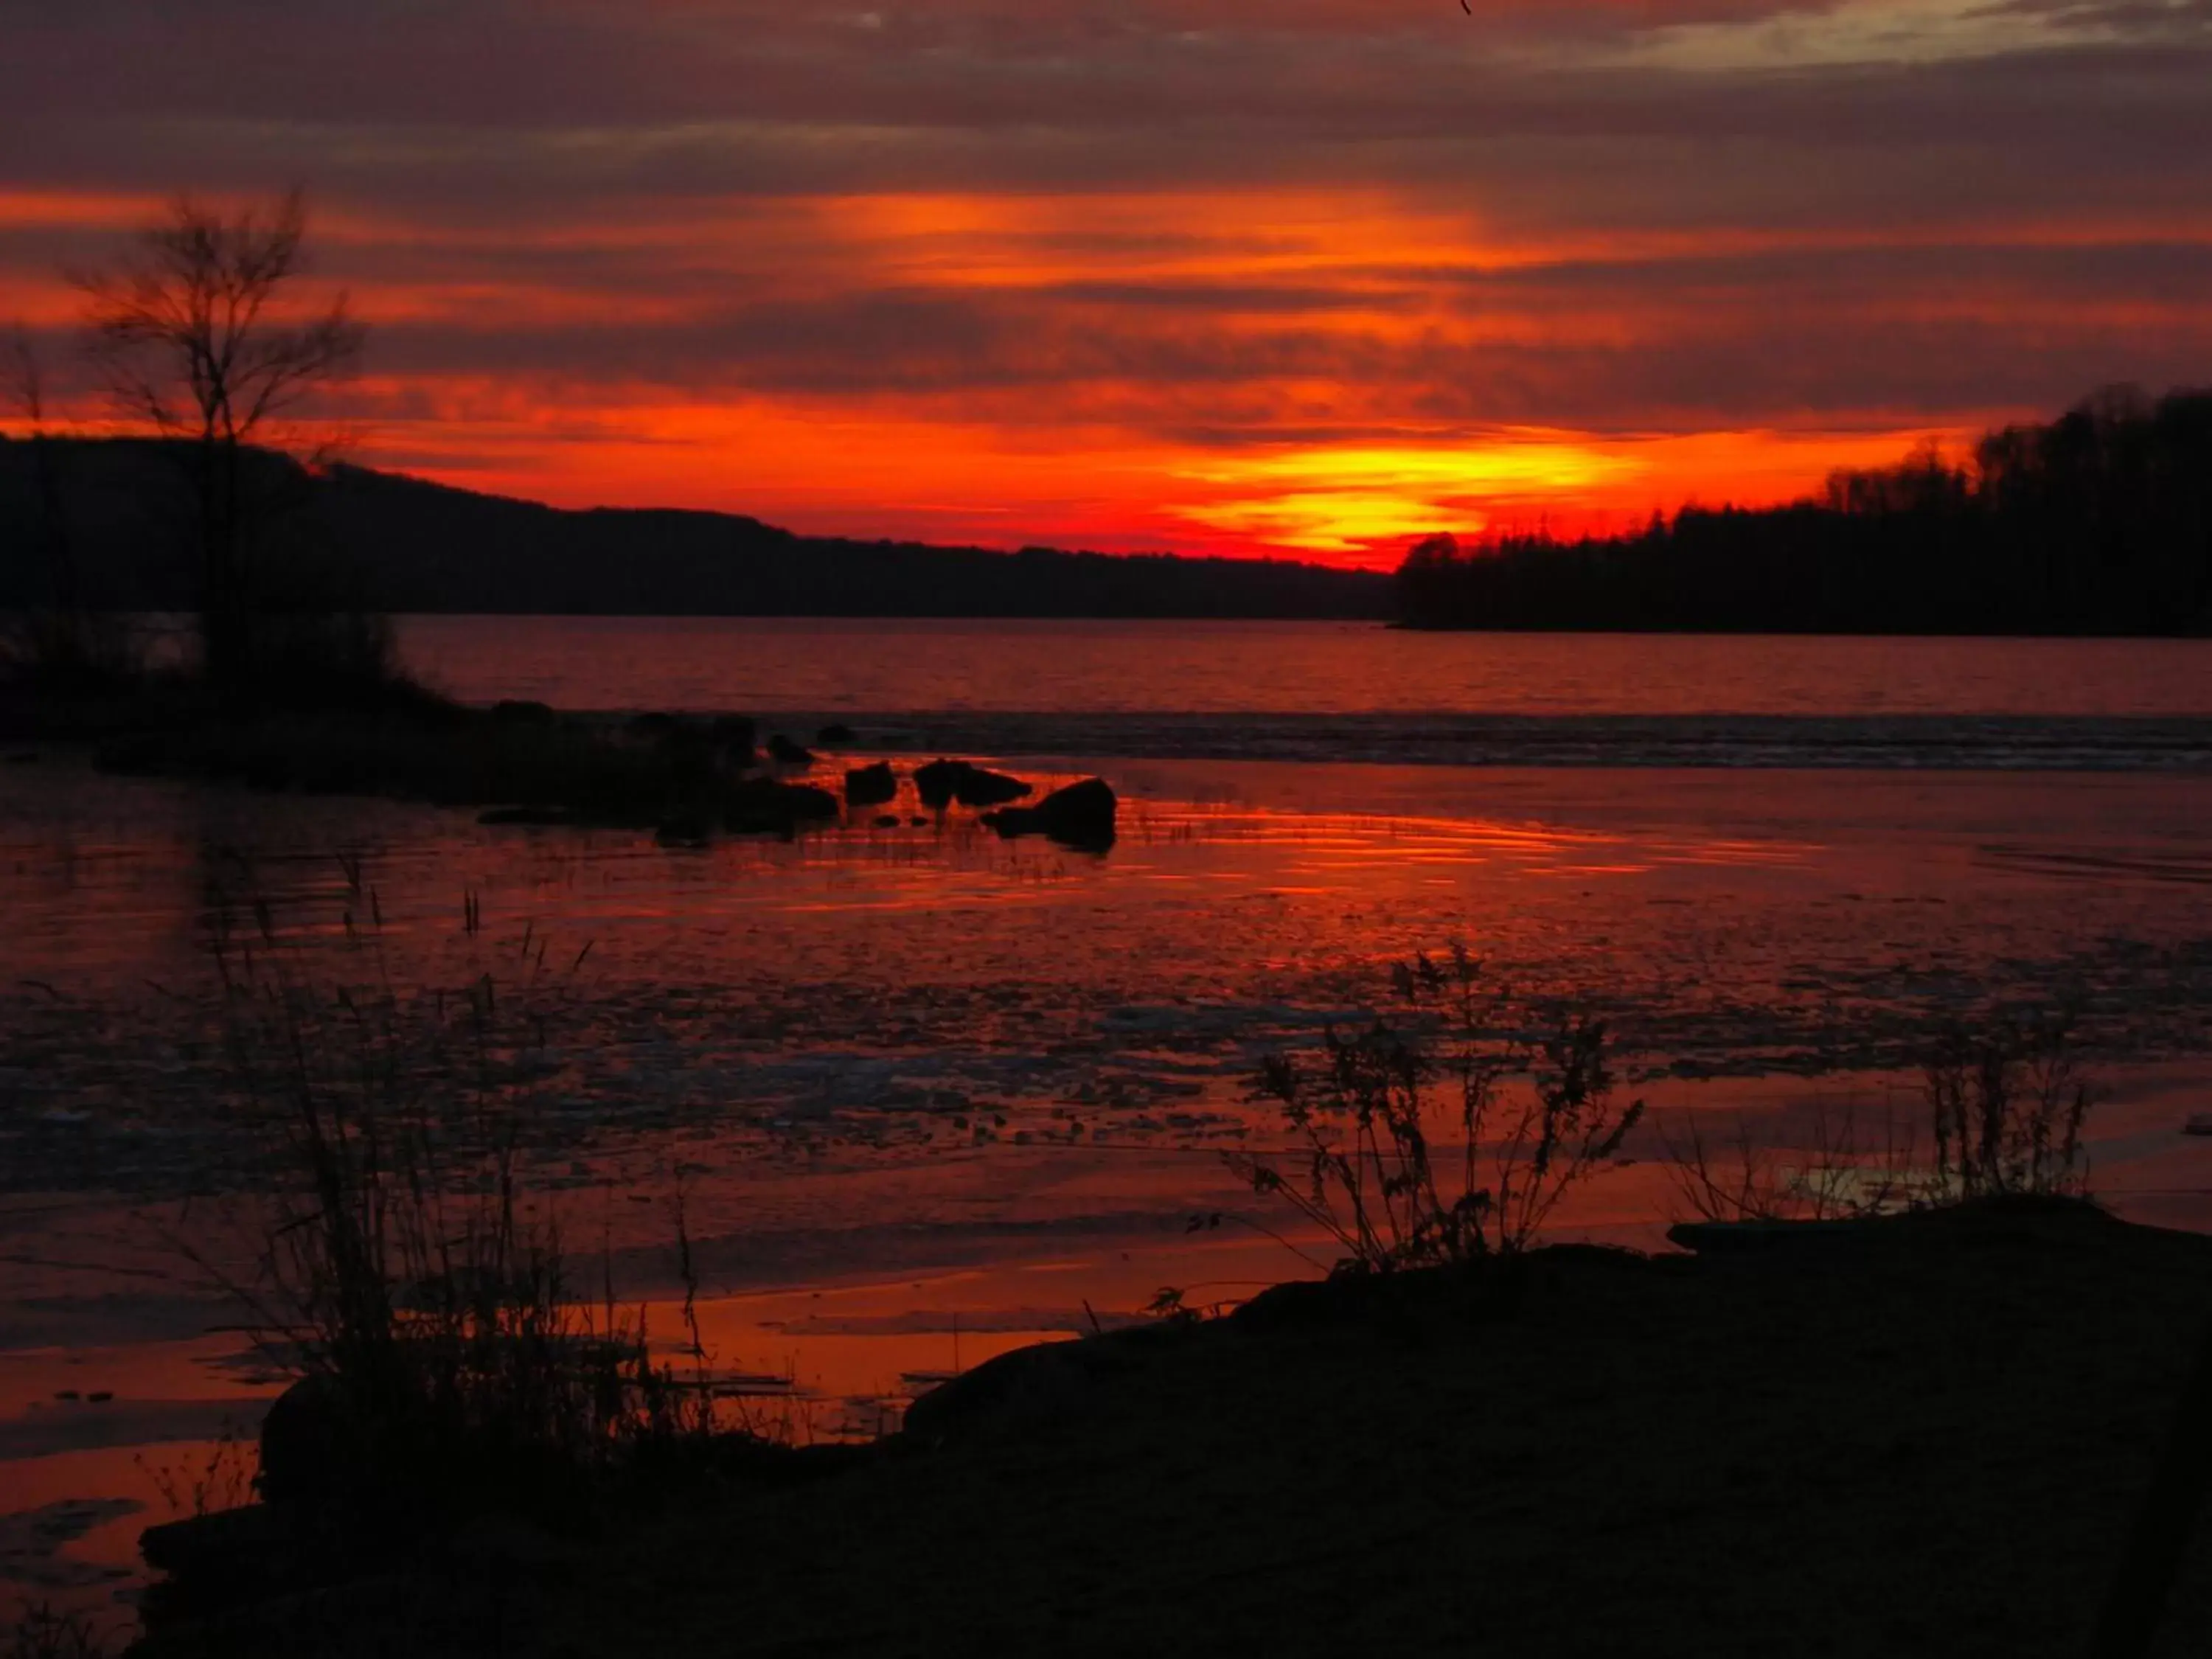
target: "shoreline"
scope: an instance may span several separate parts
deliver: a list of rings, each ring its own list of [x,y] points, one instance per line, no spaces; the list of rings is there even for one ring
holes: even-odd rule
[[[518,1515],[382,1573],[373,1599],[339,1586],[219,1611],[184,1587],[138,1650],[147,1659],[295,1650],[308,1632],[347,1653],[397,1639],[420,1654],[465,1653],[495,1616],[514,1656],[695,1645],[741,1626],[757,1650],[854,1654],[963,1645],[1003,1651],[1340,1650],[1380,1638],[1421,1651],[1472,1638],[1498,1653],[2078,1653],[2212,1310],[2212,1239],[2134,1226],[2076,1203],[2014,1201],[1874,1221],[1749,1251],[1650,1256],[1569,1245],[1483,1273],[1435,1272],[1272,1291],[1229,1316],[1016,1351],[945,1388],[883,1449],[835,1467],[746,1477],[663,1504],[598,1538],[559,1539]],[[2212,1532],[2197,1538],[2168,1634],[2182,1641],[2212,1606]],[[189,1559],[173,1535],[155,1553]]]
[[[121,899],[147,878],[180,877],[179,928],[189,921],[207,848],[259,832],[277,857],[320,858],[318,826],[343,828],[339,846],[363,848],[402,937],[427,941],[453,929],[450,883],[489,880],[490,908],[501,932],[522,929],[526,915],[570,936],[596,908],[605,875],[620,875],[632,895],[589,930],[600,939],[592,963],[611,975],[630,1031],[664,1030],[672,1000],[705,1007],[712,987],[766,994],[747,975],[765,972],[803,988],[842,981],[782,948],[688,963],[687,976],[671,987],[669,945],[720,927],[727,915],[785,942],[818,937],[833,958],[842,939],[861,943],[894,996],[921,961],[935,961],[948,942],[937,922],[902,901],[945,891],[962,896],[962,927],[1005,932],[1005,949],[990,971],[1009,984],[1068,980],[1037,1008],[1088,1015],[1077,1026],[1039,1028],[1036,1079],[1042,1089],[1094,1063],[1091,1059],[1065,1062],[1048,1036],[1089,1044],[1081,1052],[1116,1070],[1127,1070],[1121,1054],[1262,1035],[1349,1003],[1328,999],[1322,981],[1285,998],[1280,986],[1237,979],[1250,965],[1242,949],[1187,966],[1188,982],[1161,983],[1157,963],[1138,984],[1084,954],[1087,915],[1109,894],[1117,896],[1116,936],[1141,923],[1155,904],[1162,918],[1186,914],[1193,890],[1223,894],[1222,915],[1249,914],[1232,897],[1244,888],[1195,889],[1198,881],[1232,877],[1272,892],[1320,884],[1314,899],[1283,914],[1281,936],[1290,948],[1309,949],[1316,936],[1298,917],[1335,906],[1335,892],[1361,890],[1379,879],[1405,883],[1401,915],[1434,928],[1444,914],[1427,896],[1429,873],[1452,872],[1451,903],[1492,925],[1515,908],[1553,903],[1572,939],[1581,939],[1591,915],[1605,916],[1607,930],[1647,913],[1660,936],[1679,939],[1695,916],[1733,939],[1773,937],[1785,968],[1802,957],[1821,970],[1819,983],[1780,981],[1805,1005],[1797,1025],[1776,1025],[1742,1063],[1760,1060],[1775,1079],[1768,1092],[1796,1098],[1851,1085],[1851,1079],[1796,1078],[1777,1045],[1794,1032],[1807,1036],[1802,1064],[1835,1058],[1815,1018],[1823,985],[1938,1006],[1948,992],[1931,949],[1966,922],[1968,896],[2008,924],[2047,915],[2057,934],[2046,951],[2032,939],[2004,958],[2039,986],[2080,970],[2107,990],[2163,998],[2132,1012],[2183,1041],[2199,1003],[2190,986],[2197,955],[2160,956],[2149,945],[2191,921],[2190,907],[2173,902],[2197,866],[2159,853],[2169,834],[2185,836],[2198,784],[2148,774],[2131,780],[2080,780],[2063,792],[2027,779],[1962,775],[1948,785],[1925,775],[1796,776],[1785,793],[1766,793],[1783,774],[1731,775],[1719,769],[1674,772],[1665,787],[1616,772],[1477,771],[1450,782],[1437,769],[1365,768],[1340,760],[1326,764],[1167,763],[1127,769],[1133,819],[1117,860],[1055,869],[1033,861],[1003,862],[996,840],[983,836],[975,846],[903,832],[882,848],[844,833],[791,847],[769,842],[728,846],[713,857],[653,847],[651,834],[607,834],[533,871],[543,849],[566,841],[525,830],[483,829],[412,807],[369,814],[341,800],[323,804],[263,793],[103,782],[87,797],[111,803],[54,831],[76,842],[95,832],[102,860],[144,860],[145,870],[114,889]],[[766,1067],[757,1042],[732,1048],[756,1079],[789,1060],[775,1088],[813,1089],[859,1115],[816,1121],[799,1113],[799,1138],[811,1143],[865,1124],[870,1106],[942,1126],[956,1114],[974,1118],[979,1078],[1006,1090],[1017,1079],[997,1068],[1003,1037],[984,1036],[1004,1010],[1030,1008],[1022,1000],[995,1003],[944,1002],[939,1026],[937,1002],[919,999],[910,1006],[886,1002],[931,1039],[926,1067],[907,1036],[880,1063],[779,1055]],[[2127,1177],[2154,1181],[2169,1149],[2191,1153],[2206,1149],[2174,1139],[2191,1061],[2154,1042],[2146,1050],[2176,1066],[2175,1081],[2125,1124]],[[820,1029],[831,1006],[798,997],[770,997],[745,1030],[782,1046],[779,1012],[806,1017],[811,1041],[839,1054],[880,1037],[873,1024]],[[340,901],[329,860],[298,866],[299,887],[284,893],[286,926],[334,926]],[[2123,942],[2137,937],[2128,919],[2139,911],[2147,927],[2140,952],[2069,953],[2068,940],[2088,927],[2106,927],[2080,904],[2094,891],[2112,893],[2093,914]],[[1838,954],[1835,938],[1815,928],[1775,933],[1776,918],[1836,918],[1845,945],[1886,942],[1864,961]],[[1006,1139],[1024,1129],[1043,1138],[1066,1127],[1045,1106],[1067,1095],[1039,1092],[1033,1116],[1007,1109]],[[594,1092],[591,1121],[652,1104],[633,1073],[623,1092]],[[177,807],[173,862],[166,826],[149,827],[142,848],[133,803],[144,795]],[[1156,1115],[1143,1101],[1108,1092],[1080,1114],[1098,1129],[1116,1112],[1135,1118]],[[1038,937],[1022,912],[1074,919],[1052,930],[1053,953],[1041,962],[1021,941]],[[1703,1040],[1717,1042],[1756,1014],[1748,1000],[1731,1010],[1717,1004]],[[1712,1079],[1685,1094],[1695,1080],[1686,1070],[1668,1085],[1668,1103],[1718,1104]],[[1047,1139],[991,1165],[1004,1177],[1009,1159],[1025,1189],[1031,1166],[1054,1157]],[[1943,792],[1903,838],[1897,815],[1901,805],[1934,785]],[[18,1145],[58,1146],[88,1133],[58,1119]],[[1717,895],[1733,894],[1755,927],[1748,935],[1711,909]],[[1344,942],[1362,951],[1386,935],[1389,916],[1356,929]],[[1729,1090],[1765,1088],[1757,1077],[1735,1078],[1724,1051],[1714,1077]],[[1660,1028],[1668,1066],[1685,1058],[1686,1027]],[[52,756],[52,764],[16,775],[63,783],[78,766]],[[683,927],[664,920],[624,950],[623,940],[633,921],[682,916]],[[1202,1060],[1178,1059],[1157,1067],[1163,1081],[1179,1079]],[[1527,960],[1563,967],[1555,942]],[[938,1095],[957,1084],[970,1103],[946,1107]],[[2008,985],[1978,968],[1982,989],[2000,995]],[[925,754],[886,750],[902,770]],[[1455,816],[1471,822],[1448,837],[1439,826]],[[1995,824],[2021,846],[1991,847]],[[1182,920],[1163,938],[1184,941],[1190,927]],[[31,813],[32,847],[48,832]],[[839,919],[825,935],[820,912],[829,908]],[[1855,963],[1874,976],[1860,984],[1846,971]],[[2160,991],[2154,970],[2171,971],[2175,981]],[[104,959],[85,958],[94,977],[107,971]],[[886,1092],[879,1102],[860,1085],[878,1083]],[[1185,1007],[1182,991],[1205,993]],[[1185,1110],[1170,1097],[1161,1109]],[[1537,845],[1536,823],[1550,826]],[[640,1126],[659,1121],[643,1110]],[[67,975],[56,981],[82,990]],[[1118,763],[1108,775],[1125,782]]]

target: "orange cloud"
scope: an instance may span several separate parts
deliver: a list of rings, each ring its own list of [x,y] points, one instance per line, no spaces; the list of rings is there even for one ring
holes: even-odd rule
[[[300,175],[318,185],[317,264],[374,326],[368,377],[330,410],[363,433],[363,459],[563,503],[698,506],[854,534],[1274,554],[1385,564],[1429,531],[1615,526],[1688,501],[1767,502],[1992,420],[2041,413],[2106,380],[2185,380],[2212,374],[2212,179],[2203,167],[2202,9],[2091,3],[2039,23],[2036,52],[2012,54],[2002,7],[1863,0],[1810,11],[1775,0],[1502,0],[1387,15],[1361,0],[1136,0],[1103,12],[1042,0],[964,0],[839,11],[742,0],[568,0],[525,23],[511,8],[456,0],[393,32],[368,7],[207,3],[230,27],[155,15],[107,30],[58,11],[0,59],[1,128],[38,134],[0,169],[0,319],[27,321],[83,418],[101,410],[68,346],[76,300],[55,270],[95,258],[161,207],[167,176],[237,196]],[[189,70],[247,26],[261,49],[211,75]]]

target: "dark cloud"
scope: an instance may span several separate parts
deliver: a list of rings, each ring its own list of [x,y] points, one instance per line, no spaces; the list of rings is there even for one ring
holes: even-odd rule
[[[1981,410],[2045,406],[2102,380],[2212,379],[2212,0],[1928,0],[1886,33],[1854,33],[1865,0],[1481,0],[1470,19],[1454,0],[939,1],[820,5],[741,0],[82,0],[11,18],[0,65],[0,199],[313,185],[325,213],[321,261],[379,316],[376,372],[420,386],[488,377],[586,402],[665,392],[902,410],[915,419],[1121,425],[1206,450],[1485,422],[1629,429],[1971,419]],[[0,283],[28,293],[55,263],[95,258],[113,227],[25,208],[0,212]]]
[[[1379,304],[1349,317],[1344,294],[1320,289],[1308,316],[1296,291],[1263,291],[1255,307],[1204,283],[1154,289],[1133,306],[1120,289],[1078,284],[967,293],[874,291],[730,304],[674,324],[617,323],[589,330],[509,323],[495,312],[385,330],[379,356],[392,373],[506,376],[544,372],[670,387],[702,400],[766,393],[899,406],[917,418],[988,417],[1037,423],[1111,420],[1172,438],[1196,425],[1273,444],[1318,414],[1332,422],[1565,425],[1603,430],[1878,421],[1911,412],[1950,420],[1992,406],[2047,407],[2109,379],[2186,380],[2212,363],[2212,310],[2203,307],[2212,247],[2131,245],[2124,246],[1860,248],[1615,263],[1585,261],[1494,274],[1412,272]]]

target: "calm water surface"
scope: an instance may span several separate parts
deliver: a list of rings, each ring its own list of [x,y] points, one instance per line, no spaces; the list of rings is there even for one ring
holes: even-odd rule
[[[1259,1055],[1372,1012],[1394,958],[1462,939],[1533,998],[1597,1006],[1611,1018],[1625,1079],[1663,1119],[1748,1113],[1785,1139],[1820,1106],[1917,1114],[1913,1066],[1946,1023],[1990,1006],[2074,1006],[2117,1096],[2094,1122],[2099,1185],[2132,1212],[2193,1225],[2212,1219],[2212,1148],[2177,1133],[2212,1080],[2212,647],[2185,643],[1419,636],[1362,627],[434,619],[405,624],[409,655],[464,698],[537,697],[569,708],[757,710],[804,736],[832,714],[860,728],[831,766],[945,750],[999,760],[1042,783],[1097,771],[1124,794],[1121,841],[1103,857],[998,840],[963,812],[878,829],[873,812],[797,840],[672,851],[641,836],[482,828],[468,814],[107,778],[58,753],[0,774],[0,1465],[25,1500],[155,1501],[122,1446],[198,1444],[261,1386],[202,1280],[178,1262],[179,1229],[211,1252],[246,1248],[224,1196],[252,1190],[255,1149],[232,1109],[210,939],[260,902],[287,972],[434,994],[489,972],[520,996],[542,1035],[528,1144],[536,1189],[611,1255],[635,1294],[665,1292],[674,1193],[707,1266],[711,1334],[726,1361],[787,1378],[793,1398],[860,1423],[930,1373],[1136,1310],[1164,1283],[1229,1296],[1301,1267],[1268,1242],[1185,1235],[1190,1213],[1246,1205],[1218,1157],[1276,1133],[1245,1097]],[[1672,1202],[1654,1142],[1583,1194],[1571,1228],[1647,1242]],[[143,1515],[112,1510],[40,1571],[94,1575],[123,1558]]]
[[[402,619],[402,646],[410,661],[465,701],[531,698],[580,708],[1032,714],[1621,715],[1765,714],[1828,717],[1896,714],[2212,716],[2212,643],[2192,641],[2056,641],[1411,633],[1367,623],[1163,623],[416,617]]]

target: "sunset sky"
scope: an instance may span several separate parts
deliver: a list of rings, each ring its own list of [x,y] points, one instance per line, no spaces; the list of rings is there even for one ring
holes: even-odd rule
[[[1911,444],[2057,408],[2104,382],[2212,382],[2212,0],[936,0],[829,5],[795,0],[8,0],[0,70],[0,319],[21,315],[62,360],[76,301],[58,270],[103,258],[181,187],[223,197],[305,183],[314,202],[318,281],[346,286],[375,333],[343,412],[368,462],[566,504],[669,504],[739,510],[811,531],[1390,562],[1428,530],[1618,521],[1689,500],[1774,500]]]

